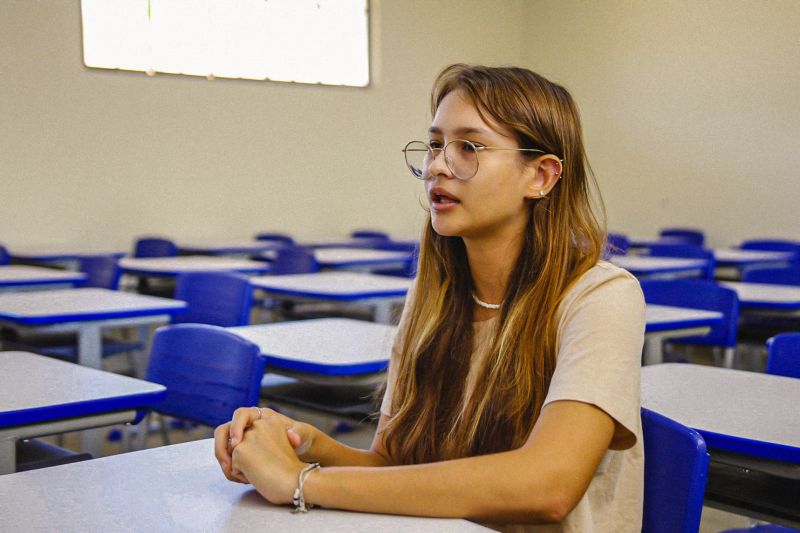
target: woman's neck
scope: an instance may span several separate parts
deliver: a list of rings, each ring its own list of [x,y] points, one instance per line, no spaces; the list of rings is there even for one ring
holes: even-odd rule
[[[474,294],[481,301],[490,304],[501,304],[505,296],[510,276],[522,247],[522,235],[501,238],[483,239],[464,239],[471,274],[474,286]],[[480,305],[475,305],[474,320],[479,321],[498,315],[500,310],[488,309]]]

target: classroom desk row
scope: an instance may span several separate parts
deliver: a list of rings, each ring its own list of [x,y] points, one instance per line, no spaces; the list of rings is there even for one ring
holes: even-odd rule
[[[103,328],[139,326],[142,336],[152,324],[167,322],[171,316],[185,309],[185,302],[124,292],[84,288],[2,293],[0,297],[0,323],[16,328],[43,332],[72,331],[79,335],[79,363],[99,369],[101,358],[101,333]],[[255,277],[250,279],[253,285],[275,298],[355,303],[367,303],[375,307],[376,322],[390,323],[392,306],[402,301],[411,284],[411,279],[352,272],[323,272],[312,274]],[[688,335],[703,334],[698,328],[709,328],[722,316],[710,312],[684,309],[680,311],[658,311],[658,306],[648,306],[648,338],[644,362],[648,364],[659,361],[659,340],[668,337],[678,328]],[[742,283],[725,283],[739,294],[741,308],[757,312],[800,313],[800,287]]]
[[[0,521],[15,530],[117,530],[122,526],[131,530],[224,530],[249,526],[299,530],[396,531],[459,531],[479,530],[477,525],[462,521],[395,517],[321,510],[297,517],[286,508],[269,505],[248,486],[225,481],[214,459],[210,439],[30,472],[0,476]],[[788,478],[798,479],[800,472],[800,418],[792,407],[800,402],[800,388],[792,378],[685,364],[660,364],[642,369],[642,405],[700,431],[712,453],[724,452],[757,462],[761,460]],[[0,367],[26,373],[26,379],[39,375],[25,395],[0,389],[0,433],[5,443],[24,432],[30,436],[69,424],[101,425],[106,411],[117,419],[133,417],[136,409],[157,401],[164,389],[158,386],[25,353],[0,352]],[[53,374],[81,381],[82,387],[47,387]],[[65,405],[44,405],[60,394]],[[34,404],[31,413],[25,413],[25,401]],[[8,455],[0,464],[8,466]],[[114,393],[111,381],[120,389]],[[50,393],[33,390],[38,386]],[[7,445],[0,452],[8,454]]]
[[[708,261],[704,259],[637,255],[612,255],[608,258],[610,262],[627,270],[638,277],[674,277],[695,276],[708,267]],[[742,269],[752,266],[787,266],[793,254],[786,252],[730,249],[713,250],[717,269],[737,278]]]

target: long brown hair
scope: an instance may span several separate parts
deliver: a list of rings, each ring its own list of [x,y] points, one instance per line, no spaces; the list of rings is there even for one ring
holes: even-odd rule
[[[464,398],[472,351],[472,281],[462,238],[437,235],[428,219],[422,238],[416,286],[399,343],[400,353],[392,397],[392,415],[384,435],[388,452],[396,464],[421,463],[509,450],[523,445],[540,413],[556,365],[558,307],[569,285],[598,261],[605,238],[605,229],[592,207],[594,199],[602,214],[602,204],[586,161],[578,111],[570,94],[562,87],[529,70],[520,68],[496,68],[458,64],[444,68],[433,85],[431,105],[433,116],[446,95],[457,90],[470,100],[487,123],[487,116],[513,134],[521,148],[537,148],[563,159],[563,177],[545,198],[529,201],[529,219],[521,251],[510,276],[492,345],[476,375],[477,384],[465,404]]]

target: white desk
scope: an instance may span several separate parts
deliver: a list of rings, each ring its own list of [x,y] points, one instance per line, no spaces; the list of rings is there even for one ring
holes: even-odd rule
[[[78,264],[83,257],[99,255],[113,255],[121,258],[125,253],[118,250],[110,250],[106,248],[95,248],[79,245],[70,246],[68,245],[54,245],[52,246],[26,247],[12,247],[9,251],[10,255],[15,259],[22,262],[31,263],[41,263],[49,265],[56,265],[73,270],[77,270]]]
[[[280,241],[260,240],[244,240],[240,241],[228,241],[188,242],[179,244],[179,248],[182,252],[191,253],[213,255],[231,255],[235,256],[246,255],[251,255],[287,246],[284,242]]]
[[[747,267],[755,266],[770,267],[778,267],[787,266],[792,258],[793,254],[789,252],[771,251],[753,250],[730,248],[725,249],[716,249],[713,251],[716,263],[716,277],[727,279],[740,279],[742,270]]]
[[[662,362],[662,344],[665,339],[674,337],[703,335],[708,333],[711,326],[718,324],[723,318],[722,313],[711,311],[647,304],[646,309],[646,319],[645,342],[643,360],[643,365],[650,365]]]
[[[727,248],[729,249],[716,249],[713,251],[716,263],[720,266],[729,266],[741,268],[747,266],[767,264],[766,265],[784,264],[791,260],[793,254],[788,252],[753,250]]]
[[[330,318],[236,327],[228,329],[258,345],[267,362],[267,371],[280,373],[315,383],[343,383],[373,384],[382,380],[391,355],[391,348],[397,329],[393,326],[343,318]]]
[[[624,255],[611,255],[607,260],[615,265],[627,270],[632,274],[638,277],[675,277],[696,275],[708,266],[708,262],[703,259],[680,258]]]
[[[735,282],[723,282],[719,284],[735,291],[738,296],[741,308],[745,311],[755,311],[761,313],[771,313],[789,315],[800,315],[800,286]]]
[[[0,475],[15,471],[15,444],[17,440],[71,431],[132,422],[137,419],[137,410],[162,400],[167,390],[163,386],[107,372],[100,371],[26,352],[0,352]],[[8,508],[7,495],[1,495],[2,508]],[[99,442],[93,442],[95,450],[90,450],[96,454],[99,450]],[[5,527],[9,524],[1,519]]]
[[[175,277],[183,273],[225,271],[252,274],[262,274],[268,271],[269,267],[264,262],[235,258],[211,256],[178,256],[176,257],[141,258],[124,258],[120,260],[119,264],[124,273],[139,276]]]
[[[709,447],[796,464],[800,463],[800,383],[797,379],[746,371],[680,363],[651,365],[642,369],[642,406],[660,413],[700,432]]]
[[[402,302],[413,281],[407,278],[341,271],[332,271],[307,274],[253,277],[250,281],[253,286],[266,292],[272,297],[305,300],[318,300],[343,303],[371,303],[375,308],[375,321],[386,324],[391,322],[391,307],[393,303]]]
[[[100,369],[102,350],[102,328],[139,326],[142,334],[150,324],[167,322],[172,315],[186,308],[186,303],[181,301],[97,288],[81,288],[0,294],[0,322],[13,328],[34,330],[44,332],[76,332],[78,336],[78,363]]]
[[[402,267],[411,260],[412,256],[411,252],[379,250],[362,248],[339,248],[331,247],[314,250],[314,256],[322,268],[340,268],[368,270],[373,268]]]
[[[289,507],[269,504],[251,486],[226,481],[214,457],[212,440],[208,439],[39,470],[0,477],[0,522],[5,530],[19,532],[47,531],[114,532],[226,532],[233,533],[259,531],[305,533],[342,533],[419,532],[444,533],[488,531],[481,526],[464,520],[423,518],[348,512],[316,508],[306,514],[292,514]]]
[[[642,406],[660,413],[698,431],[706,441],[712,458],[706,496],[706,505],[794,527],[800,526],[800,508],[796,493],[800,476],[800,383],[797,379],[745,371],[689,364],[662,364],[643,368],[641,374]]]
[[[43,288],[53,288],[57,286],[73,286],[86,280],[87,276],[82,273],[35,266],[15,265],[0,266],[0,291],[9,290],[25,290]]]

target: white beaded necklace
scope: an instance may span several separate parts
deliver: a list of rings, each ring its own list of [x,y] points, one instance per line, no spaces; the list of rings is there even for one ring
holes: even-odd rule
[[[491,310],[497,310],[501,308],[502,302],[498,304],[494,304],[488,303],[483,301],[478,298],[474,291],[471,291],[471,296],[475,303],[484,308]]]

